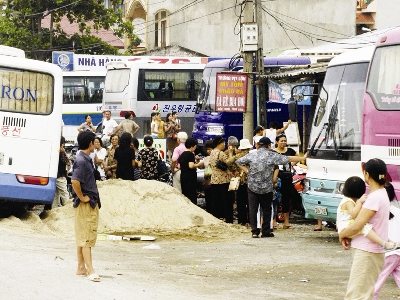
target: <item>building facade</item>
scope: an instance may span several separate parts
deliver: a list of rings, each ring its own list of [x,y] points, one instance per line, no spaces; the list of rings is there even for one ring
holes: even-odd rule
[[[125,19],[132,21],[135,27],[135,32],[142,40],[141,49],[146,51],[165,46],[178,45],[211,56],[231,56],[241,51],[240,44],[240,36],[241,22],[243,22],[242,9],[241,5],[235,5],[236,1],[219,1],[205,0],[201,1],[185,0],[176,1],[142,0],[125,0]],[[263,48],[265,53],[278,49],[308,48],[329,42],[333,43],[338,40],[355,35],[356,29],[356,16],[357,8],[355,2],[346,0],[329,1],[325,0],[316,1],[312,0],[282,0],[278,1],[262,1],[262,16]],[[251,1],[246,5],[254,5]],[[129,45],[129,41],[125,41],[125,45]]]
[[[357,0],[357,32],[361,33],[370,30],[379,30],[399,25],[399,21],[398,17],[400,14],[400,0]]]

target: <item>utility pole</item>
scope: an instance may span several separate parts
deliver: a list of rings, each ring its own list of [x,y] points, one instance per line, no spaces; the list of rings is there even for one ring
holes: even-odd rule
[[[255,0],[255,9],[256,19],[258,27],[258,46],[256,54],[257,68],[257,76],[264,74],[264,67],[263,44],[262,18],[261,0]],[[257,111],[259,124],[266,127],[266,95],[267,97],[266,90],[266,85],[264,81],[261,77],[258,81],[258,107]]]
[[[253,135],[254,125],[254,119],[253,90],[254,80],[253,69],[254,61],[256,61],[257,73],[261,74],[264,68],[262,42],[262,37],[261,0],[244,0],[241,4],[245,6],[242,8],[243,14],[243,21],[241,31],[241,35],[243,63],[243,73],[247,73],[249,77],[247,91],[247,96],[246,111],[243,115],[243,138],[251,139]]]

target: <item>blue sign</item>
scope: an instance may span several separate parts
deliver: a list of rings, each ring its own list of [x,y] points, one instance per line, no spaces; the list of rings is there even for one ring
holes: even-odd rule
[[[308,84],[312,82],[308,81],[292,83],[281,83],[281,84],[268,80],[269,96],[268,103],[272,102],[284,104],[288,104],[291,96],[291,90],[293,86],[301,84]],[[295,94],[304,94],[308,95],[313,93],[313,87],[307,86],[300,86],[296,87]],[[311,96],[304,96],[304,99],[298,102],[299,105],[311,105]]]
[[[62,71],[73,71],[73,52],[52,52],[52,63],[57,65],[60,67]]]

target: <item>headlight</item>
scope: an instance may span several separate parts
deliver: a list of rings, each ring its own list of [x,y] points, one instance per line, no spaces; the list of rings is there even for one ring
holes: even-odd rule
[[[222,135],[224,134],[224,127],[222,126],[207,126],[207,131],[208,133],[212,133]]]
[[[336,187],[336,189],[335,193],[338,194],[343,194],[344,182],[337,182]]]

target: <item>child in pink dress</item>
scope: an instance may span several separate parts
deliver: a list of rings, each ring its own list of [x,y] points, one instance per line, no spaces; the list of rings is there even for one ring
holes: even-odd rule
[[[394,250],[396,251],[387,252],[385,255],[385,263],[383,268],[379,275],[377,280],[375,284],[374,300],[378,299],[379,293],[382,287],[389,275],[392,275],[394,280],[400,289],[400,250]],[[390,240],[396,241],[400,241],[400,203],[398,200],[394,200],[395,195],[393,186],[389,182],[384,186],[387,191],[389,199],[391,202],[390,208],[390,212],[388,236]]]

